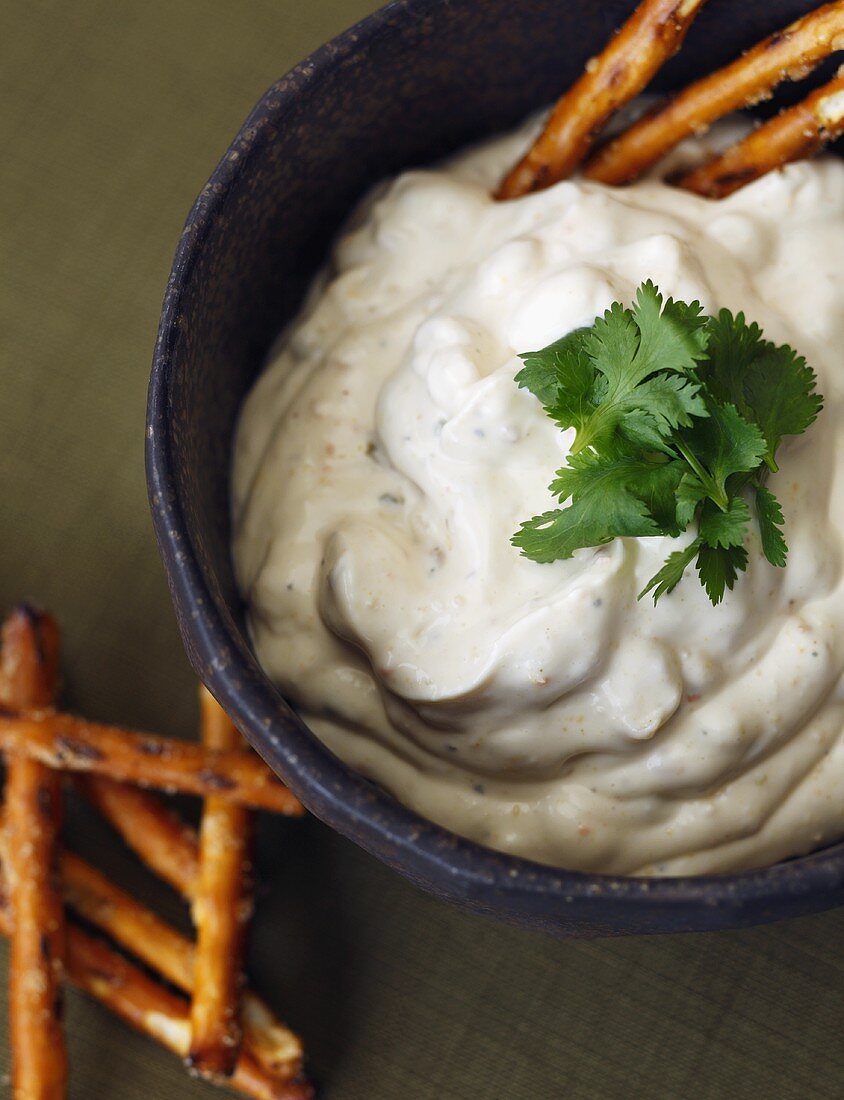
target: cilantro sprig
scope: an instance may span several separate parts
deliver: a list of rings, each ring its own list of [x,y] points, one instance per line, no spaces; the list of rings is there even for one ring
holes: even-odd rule
[[[823,407],[814,372],[792,348],[765,340],[759,326],[725,310],[707,317],[698,302],[665,301],[651,280],[640,285],[632,309],[617,302],[590,327],[575,330],[544,349],[519,356],[525,364],[515,380],[539,399],[549,417],[562,428],[576,431],[566,463],[549,487],[563,506],[525,521],[511,541],[536,563],[568,558],[578,549],[604,544],[617,537],[679,536],[691,526],[696,534],[684,548],[672,553],[639,595],[652,594],[655,602],[674,588],[693,561],[710,601],[716,606],[748,565],[747,536],[755,517],[764,556],[775,566],[784,567],[787,556],[782,508],[765,481],[777,469],[776,452],[783,437],[804,433]]]

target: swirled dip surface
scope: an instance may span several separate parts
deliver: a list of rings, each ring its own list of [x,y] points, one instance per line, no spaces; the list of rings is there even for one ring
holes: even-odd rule
[[[259,658],[331,750],[425,816],[492,847],[570,868],[644,874],[698,873],[758,866],[811,849],[844,834],[844,591],[841,572],[844,495],[841,442],[844,329],[844,166],[831,159],[789,167],[715,204],[649,179],[623,190],[575,180],[511,203],[492,202],[489,188],[528,140],[524,132],[472,151],[438,170],[409,172],[378,191],[336,245],[331,263],[244,405],[234,456],[234,558]],[[774,341],[794,344],[816,369],[827,408],[804,436],[786,441],[772,486],[783,504],[790,555],[786,570],[769,566],[751,541],[749,568],[718,608],[711,607],[693,570],[658,606],[636,595],[679,541],[662,538],[621,540],[547,566],[521,558],[508,539],[521,521],[552,506],[547,487],[571,440],[514,381],[518,353],[542,347],[620,300],[627,302],[646,276],[674,297],[745,311]]]

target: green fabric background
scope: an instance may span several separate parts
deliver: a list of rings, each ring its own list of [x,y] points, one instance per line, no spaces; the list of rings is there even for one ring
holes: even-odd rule
[[[203,0],[15,0],[0,44],[0,139],[2,143],[0,474],[0,606],[28,597],[57,611],[66,627],[67,701],[90,715],[191,737],[196,721],[193,681],[179,642],[147,512],[142,457],[145,391],[160,302],[171,257],[188,206],[260,92],[292,63],[375,5],[359,0]],[[319,823],[262,823],[261,856],[267,884],[253,938],[252,968],[256,983],[305,1038],[325,1100],[570,1100],[844,1097],[844,911],[743,933],[593,942],[559,942],[462,915],[421,894]],[[209,1087],[187,1079],[178,1062],[77,995],[70,995],[68,1022],[74,1100],[152,1100],[215,1095]],[[83,808],[70,807],[69,837],[176,921],[187,920],[180,904],[148,876]],[[5,1000],[0,997],[0,1074],[8,1073]]]

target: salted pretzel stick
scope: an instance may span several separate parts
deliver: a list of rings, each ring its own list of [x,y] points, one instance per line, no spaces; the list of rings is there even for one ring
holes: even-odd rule
[[[60,631],[53,618],[24,604],[11,612],[3,624],[0,654],[0,704],[13,708],[39,708],[53,706],[58,693],[60,648]]]
[[[190,902],[194,897],[198,872],[198,842],[196,834],[190,827],[180,822],[156,795],[97,776],[85,776],[80,778],[83,793],[154,873],[165,880]],[[259,995],[248,989],[244,992],[241,1011],[245,1039],[251,1052],[268,1071],[281,1076],[296,1075],[301,1069],[303,1054],[301,1040],[277,1018]],[[182,988],[190,989],[179,980],[175,971],[164,975]],[[112,932],[132,953],[138,954],[135,947]]]
[[[210,794],[204,802],[199,839],[199,873],[192,905],[192,914],[197,936],[191,1017],[192,1036],[188,1064],[204,1076],[227,1076],[232,1072],[241,1038],[239,1011],[240,991],[243,984],[243,956],[252,905],[250,884],[251,814],[244,808]],[[242,746],[240,734],[205,686],[200,688],[202,744],[211,751],[228,751]]]
[[[211,752],[200,745],[87,721],[67,714],[46,710],[0,715],[0,750],[28,755],[55,769],[92,772],[140,785],[204,797],[212,793],[229,801],[297,817],[304,812],[300,803],[275,774],[250,750],[241,749],[224,752]]]
[[[729,65],[699,80],[658,106],[604,147],[597,150],[584,167],[584,176],[609,184],[625,184],[635,180],[686,137],[704,132],[717,119],[767,98],[778,84],[787,79],[800,80],[823,59],[844,47],[844,0],[824,5],[759,43]]]
[[[185,993],[192,993],[197,953],[194,944],[131,896],[111,882],[106,876],[73,853],[64,852],[61,865],[65,902],[85,921],[104,932],[113,940]],[[277,1020],[257,995],[246,989],[244,999],[244,1046],[268,1072],[286,1079],[298,1076],[302,1068],[302,1047],[298,1037]],[[270,1040],[273,1044],[271,1057],[268,1051]],[[6,853],[4,845],[3,858],[5,863]]]
[[[65,850],[61,859],[63,893],[66,904],[89,924],[105,933],[118,944],[183,991],[190,992],[192,986],[193,944],[158,916],[112,882],[108,877],[74,853]],[[3,859],[5,863],[6,853],[4,848]]]
[[[183,1058],[189,1046],[190,1028],[187,1002],[164,988],[104,943],[72,924],[67,929],[67,975],[74,984],[107,1007],[125,1022]],[[240,1055],[234,1075],[228,1081],[229,1086],[254,1100],[311,1100],[313,1093],[311,1086],[305,1082],[279,1080],[272,1077],[246,1053]],[[0,904],[0,930],[9,937],[13,932],[14,920],[7,904]]]
[[[99,929],[181,989],[189,992],[192,984],[193,944],[155,914],[111,882],[104,874],[70,851],[64,850],[59,859],[64,902],[91,925]],[[4,811],[0,837],[0,864],[7,869],[11,859],[11,844]]]
[[[682,176],[676,181],[680,187],[710,198],[723,198],[763,175],[793,161],[808,158],[844,133],[844,69],[833,80],[817,90],[796,106],[781,113],[751,133],[720,156]]]
[[[10,1018],[13,1073],[13,1094],[16,1100],[56,1100],[66,1095],[67,1059],[61,1023],[65,946],[65,928],[62,904],[56,880],[56,858],[61,819],[61,777],[34,760],[7,756],[6,803],[11,858],[8,869],[10,900],[16,918],[9,966]]]
[[[62,860],[65,901],[75,912],[186,993],[193,990],[196,955],[194,944],[76,855],[66,852]],[[244,994],[245,1007],[244,1018],[245,1044],[267,1071],[288,1079],[301,1073],[302,1051],[300,1040],[276,1019],[257,995],[248,990]],[[268,1041],[272,1036],[272,1058],[268,1057]]]
[[[164,988],[102,942],[71,926],[69,944],[69,966],[71,978],[82,989],[101,1002],[132,1027],[149,1036],[182,1058],[187,1056],[190,1038],[190,1025],[187,1001]],[[309,1100],[313,1091],[307,1083],[275,1079],[260,1067],[248,1053],[242,1053],[233,1074],[227,1082],[233,1089],[257,1100]]]
[[[190,902],[193,900],[199,868],[198,839],[196,831],[176,815],[159,796],[153,793],[97,775],[77,776],[77,785],[84,795],[150,869]]]
[[[628,20],[612,37],[601,54],[589,61],[582,75],[557,103],[544,129],[529,151],[501,182],[495,198],[509,199],[542,189],[570,175],[586,155],[599,131],[615,112],[643,89],[662,66],[680,47],[688,28],[706,0],[643,0]]]
[[[190,1039],[190,1023],[187,1001],[169,992],[103,943],[71,925],[69,961],[71,977],[79,987],[97,999],[127,1023],[183,1058],[187,1055]],[[270,1075],[247,1053],[241,1053],[234,1072],[227,1082],[233,1089],[257,1100],[308,1100],[313,1094],[312,1086],[303,1082],[278,1080]]]
[[[6,808],[9,848],[7,871],[10,903],[15,917],[9,973],[13,1093],[15,1100],[59,1100],[66,1095],[67,1057],[61,1020],[66,932],[57,871],[58,844],[61,821],[61,775],[22,754],[7,753]],[[52,705],[57,692],[60,639],[57,625],[51,617],[22,606],[9,615],[3,627],[0,657],[0,698],[5,706],[20,708]]]

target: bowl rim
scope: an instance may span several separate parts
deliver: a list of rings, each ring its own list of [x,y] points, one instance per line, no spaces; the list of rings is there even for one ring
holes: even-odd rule
[[[718,874],[652,877],[569,871],[491,849],[458,835],[407,808],[335,757],[297,714],[282,721],[279,708],[281,695],[258,666],[237,669],[239,643],[225,622],[194,552],[175,476],[174,443],[169,415],[173,362],[182,304],[210,231],[223,212],[232,190],[285,115],[316,89],[324,74],[363,48],[397,18],[418,18],[452,6],[455,0],[393,0],[319,48],[269,87],[250,113],[191,208],[182,231],[165,292],[148,393],[145,457],[149,500],[156,537],[191,663],[256,749],[318,818],[409,878],[450,899],[518,918],[518,911],[577,920],[578,902],[593,905],[602,898],[633,909],[661,910],[665,916],[692,908],[709,917],[690,921],[696,927],[719,927],[718,911],[725,926],[775,919],[785,898],[793,911],[815,911],[837,905],[844,887],[844,843],[754,870]],[[746,922],[734,913],[752,910]]]

